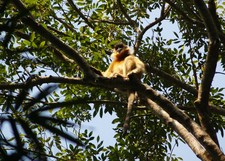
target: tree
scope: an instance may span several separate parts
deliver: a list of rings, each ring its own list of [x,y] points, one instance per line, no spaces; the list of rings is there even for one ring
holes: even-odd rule
[[[225,3],[211,0],[175,1],[171,0],[155,1],[131,1],[119,0],[101,1],[43,0],[2,0],[0,4],[1,23],[0,52],[1,63],[0,67],[1,113],[1,143],[0,148],[1,160],[46,160],[50,159],[59,160],[175,160],[182,159],[170,154],[173,148],[172,139],[185,141],[200,160],[209,161],[213,160],[218,161],[225,160],[225,156],[220,147],[217,135],[223,135],[225,109],[224,92],[224,87],[213,87],[212,84],[215,74],[225,74],[216,72],[217,63],[225,70],[225,43],[224,24]],[[146,74],[141,82],[134,80],[125,80],[121,78],[108,79],[97,74],[106,69],[110,61],[109,54],[113,44],[121,41],[134,48],[134,52],[146,65]],[[115,131],[116,144],[105,148],[99,136],[93,136],[92,130],[81,131],[82,122],[90,120],[98,114],[102,117],[106,113],[115,113],[116,117],[113,123],[117,124]],[[121,128],[123,124],[126,110],[127,97],[113,90],[119,88],[136,90],[141,101],[136,103],[131,117],[129,134],[123,137]],[[166,38],[167,32],[174,36]],[[175,28],[166,29],[168,24]]]

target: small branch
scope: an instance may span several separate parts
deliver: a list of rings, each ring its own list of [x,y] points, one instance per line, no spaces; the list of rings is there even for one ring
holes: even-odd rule
[[[126,103],[116,101],[102,100],[89,100],[86,98],[82,98],[80,99],[72,100],[64,102],[59,102],[49,103],[45,104],[50,108],[62,107],[66,107],[71,106],[77,104],[85,104],[89,103],[102,104],[108,104],[121,105],[125,106],[128,104]]]
[[[170,6],[168,6],[165,10],[165,11],[160,12],[163,13],[162,15],[153,22],[148,25],[140,32],[139,33],[136,40],[134,48],[134,54],[137,53],[139,48],[141,44],[142,39],[144,35],[149,29],[165,19],[165,17],[169,14],[170,8]]]
[[[133,27],[136,28],[136,26],[137,26],[135,21],[131,19],[132,18],[128,15],[126,10],[123,6],[123,5],[120,0],[117,0],[118,5],[121,11],[125,17],[130,23],[130,25],[131,23]]]
[[[76,31],[72,26],[65,22],[60,18],[58,17],[54,14],[52,14],[53,19],[54,18],[61,23],[67,28],[71,30],[72,32],[76,33]]]
[[[215,72],[215,74],[218,74],[225,75],[225,73],[223,72]]]
[[[218,107],[214,105],[209,105],[209,108],[210,112],[214,113],[215,114],[222,115],[220,116],[225,116],[225,107]],[[195,107],[185,106],[178,106],[178,108],[189,112],[196,112],[196,108]]]
[[[184,89],[189,92],[196,96],[197,96],[197,90],[193,87],[183,82],[182,82],[176,78],[165,72],[157,68],[153,67],[149,65],[145,65],[146,71],[149,73],[153,73],[167,81],[171,82],[177,86],[183,89]]]
[[[48,29],[58,34],[58,35],[67,36],[68,36],[68,35],[50,26],[47,26]]]
[[[118,25],[131,25],[131,23],[129,22],[124,21],[120,21],[106,20],[97,20],[89,19],[89,21],[100,23],[106,23]]]
[[[68,63],[73,64],[76,62],[74,60],[69,58],[61,52],[55,47],[53,46],[49,46],[54,50],[54,54],[61,60]]]
[[[203,25],[203,23],[202,22],[197,20],[190,17],[183,11],[178,7],[175,5],[175,3],[169,0],[163,0],[167,3],[173,8],[177,11],[178,15],[181,15],[183,18],[192,23],[201,25],[202,27]]]
[[[88,18],[86,18],[79,8],[76,6],[72,0],[68,0],[68,2],[71,6],[78,14],[84,21],[87,25],[93,29],[96,28],[89,22]]]

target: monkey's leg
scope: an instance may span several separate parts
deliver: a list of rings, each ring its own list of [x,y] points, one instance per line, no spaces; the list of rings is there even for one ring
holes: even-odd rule
[[[133,105],[136,98],[135,92],[130,92],[128,98],[127,111],[123,127],[123,131],[124,129],[123,133],[124,137],[126,135],[129,128],[130,118],[132,110]]]

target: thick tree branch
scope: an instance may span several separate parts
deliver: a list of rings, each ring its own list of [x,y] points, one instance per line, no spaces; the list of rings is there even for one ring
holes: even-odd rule
[[[53,83],[69,84],[80,85],[96,87],[98,87],[100,86],[105,88],[111,90],[116,87],[116,84],[120,84],[124,87],[123,85],[128,86],[127,79],[124,84],[124,80],[120,79],[116,80],[117,79],[109,79],[102,77],[99,78],[99,81],[92,83],[86,81],[80,78],[75,78],[57,77],[53,76],[45,77],[37,77],[35,76],[31,78],[30,77],[29,81],[22,83],[16,83],[4,84],[0,84],[0,90],[11,90],[20,89],[31,88],[35,86],[44,84]],[[225,116],[225,109],[223,108],[217,107],[213,105],[210,105],[209,107],[210,112],[214,112],[213,113]],[[65,106],[70,105],[70,103],[74,104],[76,101],[74,102],[72,101],[67,103],[52,104],[50,105],[54,107],[59,106]],[[179,106],[179,110],[180,109],[187,111],[194,111],[194,108],[190,107],[187,107]],[[100,83],[104,82],[104,83],[108,85],[103,85]],[[103,101],[103,102],[100,103],[108,103]],[[113,85],[115,86],[110,86]]]
[[[195,137],[181,124],[176,120],[170,117],[169,113],[168,113],[161,107],[156,103],[151,100],[152,99],[147,99],[147,102],[151,110],[161,119],[167,124],[172,127],[172,129],[178,133],[185,141],[193,151],[196,155],[197,156],[202,160],[206,161],[210,161],[212,160],[212,156],[206,151]]]
[[[20,0],[15,0],[13,1],[16,7],[18,8],[20,12],[24,13],[28,16],[24,16],[22,19],[23,22],[46,39],[52,43],[55,47],[62,51],[67,55],[70,57],[80,66],[84,73],[86,78],[91,78],[90,81],[93,77],[95,80],[96,76],[92,71],[89,66],[84,59],[80,56],[78,52],[73,49],[69,46],[64,43],[59,39],[51,33],[45,28],[41,25],[35,22],[28,10],[23,4]]]
[[[216,143],[219,144],[218,141],[215,131],[212,126],[210,122],[210,116],[209,109],[208,105],[210,92],[211,84],[213,80],[215,74],[219,53],[219,48],[220,44],[217,27],[216,26],[211,14],[206,6],[205,2],[202,0],[194,0],[196,6],[201,16],[205,26],[206,27],[209,39],[208,53],[207,55],[203,73],[202,81],[198,92],[198,97],[195,103],[198,113],[200,122],[205,131],[209,134]]]
[[[86,81],[80,78],[73,78],[57,77],[53,76],[41,77],[35,76],[31,78],[28,79],[30,80],[24,83],[16,83],[4,84],[0,84],[0,90],[11,90],[18,89],[31,88],[37,85],[41,85],[47,83],[63,83],[70,84],[87,85],[91,85],[91,83],[89,83]]]
[[[147,86],[141,84],[137,82],[136,83],[136,89],[138,90],[138,94],[144,97],[150,98],[152,101],[157,102],[157,104],[163,108],[170,116],[172,118],[176,120],[180,123],[185,127],[186,127],[188,131],[190,131],[203,146],[210,154],[214,160],[222,161],[225,160],[225,156],[218,146],[204,130],[202,130],[202,128],[187,115],[171,103],[168,99],[163,96],[159,94],[151,88]]]

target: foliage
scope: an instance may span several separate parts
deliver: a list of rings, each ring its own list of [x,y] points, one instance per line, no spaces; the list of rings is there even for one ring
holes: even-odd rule
[[[25,0],[2,0],[0,4],[0,32],[0,88],[1,92],[0,102],[1,106],[0,147],[1,160],[142,160],[183,160],[172,154],[174,146],[178,146],[177,140],[185,141],[191,147],[201,145],[204,149],[192,149],[200,159],[217,157],[219,161],[224,155],[217,155],[220,151],[216,144],[217,140],[213,135],[217,133],[223,135],[223,130],[225,126],[224,115],[224,87],[211,86],[214,75],[221,74],[214,70],[217,63],[224,71],[225,67],[225,43],[224,24],[225,3],[211,0],[207,1],[175,1],[171,0],[155,1],[136,0],[132,1],[122,0],[77,1],[69,0],[37,0],[33,1]],[[130,124],[130,133],[126,136],[122,136],[122,128],[126,110],[127,97],[112,90],[121,87],[130,89],[129,82],[118,79],[104,79],[92,71],[93,67],[104,72],[110,62],[109,54],[114,44],[121,41],[132,47],[134,52],[146,65],[146,73],[142,81],[146,86],[137,85],[140,101],[136,102]],[[95,136],[92,130],[81,126],[86,122],[97,116],[101,117],[107,113],[116,115],[113,122],[116,126],[115,135],[116,141],[115,145],[105,146],[99,136]],[[188,135],[195,138],[198,142],[190,142],[182,133],[182,126]],[[200,139],[211,135],[210,142],[205,142]],[[212,20],[204,15],[203,11],[209,14]],[[198,131],[193,126],[205,129]],[[176,145],[171,140],[176,140]],[[190,122],[190,126],[184,122]],[[161,109],[158,113],[157,107]]]

